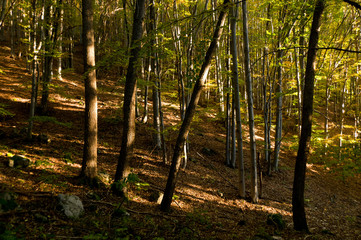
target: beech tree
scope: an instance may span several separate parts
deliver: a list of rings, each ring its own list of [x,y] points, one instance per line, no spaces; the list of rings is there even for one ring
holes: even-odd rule
[[[247,2],[243,0],[242,5],[243,27],[244,58],[245,77],[246,83],[247,95],[249,122],[249,136],[250,140],[251,162],[251,197],[253,202],[257,203],[259,198],[258,194],[257,171],[256,147],[254,124],[253,98],[253,85],[251,76],[250,59],[249,46],[248,25],[248,21]]]
[[[231,26],[231,35],[230,46],[232,57],[232,74],[233,96],[233,102],[234,108],[233,112],[236,111],[237,137],[238,149],[238,153],[236,157],[238,162],[239,188],[239,193],[242,198],[244,198],[246,194],[245,193],[245,186],[244,165],[242,135],[241,113],[240,98],[239,90],[238,67],[238,52],[237,47],[236,28],[236,24],[238,16],[238,10],[239,4],[236,4],[231,10],[232,13],[230,21],[231,21],[230,28]],[[236,153],[235,148],[233,153]],[[235,140],[233,137],[233,143]]]
[[[174,150],[172,161],[171,165],[163,198],[161,204],[161,211],[169,211],[172,200],[173,195],[175,188],[176,182],[180,167],[181,161],[181,152],[187,138],[190,129],[190,125],[194,115],[196,107],[199,101],[201,93],[211,65],[211,60],[217,46],[217,44],[221,36],[226,18],[226,6],[229,2],[229,0],[224,0],[213,36],[212,40],[207,50],[206,55],[192,93],[191,99],[186,110],[185,116],[180,129],[179,132]]]
[[[123,114],[123,131],[121,148],[117,167],[114,181],[117,182],[125,178],[129,175],[130,171],[130,162],[133,157],[133,152],[135,136],[135,101],[137,82],[136,75],[137,77],[137,64],[141,47],[142,30],[142,26],[144,18],[145,10],[145,0],[137,0],[133,19],[133,26],[131,42],[131,49],[129,62],[127,70],[126,80],[124,93]]]
[[[82,164],[81,175],[92,182],[97,178],[97,140],[98,134],[97,117],[97,89],[96,80],[95,57],[94,26],[93,28],[93,12],[94,4],[93,0],[82,0],[83,32],[83,41],[85,86],[85,122],[84,137],[83,160]]]
[[[321,17],[325,7],[325,0],[318,0],[315,6],[309,41],[304,86],[303,96],[304,96],[302,112],[302,121],[301,136],[299,142],[299,146],[296,161],[293,188],[292,201],[293,221],[295,230],[309,231],[306,219],[306,215],[304,205],[304,198],[305,178],[307,158],[309,151],[309,145],[311,136],[312,126],[313,106],[315,73],[314,64],[316,57],[317,48],[319,37],[319,30],[321,23]]]

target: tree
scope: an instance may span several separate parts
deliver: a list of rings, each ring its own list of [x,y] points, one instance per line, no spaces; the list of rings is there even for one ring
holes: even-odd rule
[[[304,195],[305,179],[307,156],[309,152],[309,145],[311,136],[313,108],[314,88],[315,71],[314,64],[316,57],[317,48],[319,36],[319,29],[321,22],[321,18],[325,5],[325,0],[317,0],[314,12],[310,35],[307,58],[303,95],[302,122],[301,136],[299,142],[299,146],[296,161],[294,177],[292,201],[292,205],[294,228],[295,230],[306,231],[308,232],[308,229],[304,205]]]
[[[94,3],[93,0],[83,0],[82,3],[83,35],[83,41],[85,82],[85,121],[84,138],[83,159],[81,173],[82,176],[90,180],[91,182],[95,180],[97,176],[97,137],[98,133],[97,122],[97,90],[96,81],[95,58],[94,28],[93,25],[93,7]]]
[[[141,49],[142,27],[143,22],[144,18],[145,8],[145,0],[137,0],[134,15],[131,43],[131,54],[127,71],[125,87],[124,93],[123,114],[123,131],[121,148],[119,158],[114,181],[116,182],[127,177],[129,175],[130,169],[129,165],[131,160],[133,156],[133,152],[135,136],[135,101],[137,81],[136,76],[136,65],[139,57],[139,53]]]
[[[204,85],[206,79],[211,65],[211,60],[217,46],[217,44],[221,36],[226,18],[226,6],[229,2],[229,0],[224,0],[216,27],[214,31],[213,37],[211,42],[207,50],[199,75],[195,84],[191,98],[186,111],[185,116],[180,129],[179,132],[174,150],[172,161],[163,198],[161,204],[161,211],[169,211],[172,200],[173,194],[175,189],[176,181],[179,172],[181,161],[181,152],[187,138],[190,129],[190,125],[194,115],[196,107],[199,101]]]
[[[237,48],[236,27],[236,23],[238,16],[238,3],[236,6],[232,8],[232,12],[231,25],[230,23],[231,29],[231,35],[230,48],[232,56],[232,74],[233,96],[233,100],[234,106],[236,113],[237,135],[238,149],[237,159],[239,172],[239,193],[242,198],[244,198],[246,194],[245,193],[245,186],[244,167],[243,154],[242,133],[241,116],[240,101],[238,71],[238,52]],[[235,139],[232,140],[235,142]]]
[[[253,202],[256,203],[258,202],[258,194],[257,173],[256,145],[254,127],[254,122],[253,99],[253,95],[252,90],[253,86],[252,82],[251,73],[250,59],[249,46],[248,25],[247,5],[245,0],[242,3],[243,28],[244,53],[244,62],[245,76],[247,96],[249,121],[249,136],[250,140],[251,160],[251,197]]]

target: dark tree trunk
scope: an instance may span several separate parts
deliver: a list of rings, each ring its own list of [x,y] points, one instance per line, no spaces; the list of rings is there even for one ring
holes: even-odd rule
[[[44,51],[45,53],[43,65],[42,89],[41,108],[41,113],[45,115],[48,111],[48,107],[49,87],[51,79],[52,59],[51,47],[50,38],[51,38],[50,33],[50,13],[51,7],[50,2],[44,1],[45,6],[44,7],[44,21],[46,24],[44,27]]]
[[[201,93],[204,87],[204,84],[210,68],[211,62],[212,57],[214,53],[222,32],[224,23],[226,19],[226,12],[225,7],[229,2],[229,0],[225,0],[216,26],[213,37],[212,41],[206,53],[206,55],[192,94],[191,99],[187,108],[183,122],[181,127],[179,133],[175,147],[171,165],[169,174],[165,190],[163,199],[161,205],[161,210],[166,211],[170,210],[172,199],[181,162],[181,153],[188,135],[190,129],[190,125],[194,115],[196,107],[199,101]]]
[[[114,181],[116,182],[127,177],[130,171],[130,161],[133,156],[133,151],[135,136],[135,101],[137,81],[136,78],[136,66],[139,55],[141,48],[140,40],[142,37],[142,25],[144,17],[145,7],[145,0],[136,0],[136,6],[134,16],[131,44],[131,51],[127,73],[126,78],[124,99],[123,110],[123,121],[124,119],[122,141],[120,153]]]
[[[309,144],[311,136],[313,108],[314,84],[315,73],[314,66],[315,61],[319,36],[319,29],[321,21],[321,16],[325,7],[325,0],[318,0],[315,7],[309,42],[305,78],[305,83],[303,97],[304,95],[302,115],[302,125],[300,141],[296,160],[293,190],[292,201],[292,205],[294,228],[296,230],[308,232],[304,203],[305,174],[306,170],[307,155],[309,151]]]
[[[85,120],[84,139],[83,160],[82,164],[81,175],[92,181],[97,178],[97,132],[98,134],[97,125],[97,90],[96,81],[95,58],[94,28],[93,25],[93,8],[94,4],[93,0],[83,0],[82,3],[83,35],[84,68],[85,76]]]
[[[238,4],[236,4],[231,11],[232,11],[232,17],[230,20],[231,32],[230,49],[232,57],[232,84],[234,97],[233,98],[234,107],[236,114],[236,129],[237,147],[238,153],[236,157],[238,164],[238,179],[239,195],[244,199],[246,195],[245,188],[244,163],[242,131],[241,116],[240,96],[239,91],[238,66],[238,54],[237,43],[236,30],[238,15]],[[231,167],[235,167],[235,163],[234,165]]]

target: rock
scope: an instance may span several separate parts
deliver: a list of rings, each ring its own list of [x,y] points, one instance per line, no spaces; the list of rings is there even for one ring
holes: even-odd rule
[[[276,227],[277,229],[282,230],[284,229],[286,225],[284,220],[283,219],[281,214],[271,214],[267,216],[267,223],[268,225],[272,225]]]
[[[80,215],[82,215],[84,211],[84,208],[82,203],[79,197],[75,195],[58,194],[58,202],[61,208],[61,209],[68,218],[76,219],[80,217]]]
[[[31,161],[24,156],[22,155],[15,155],[9,159],[9,167],[18,168],[25,168],[29,166],[30,162]]]
[[[3,212],[10,211],[8,210],[13,210],[18,207],[18,205],[15,200],[13,195],[7,192],[2,192],[4,193],[0,193],[0,213]]]

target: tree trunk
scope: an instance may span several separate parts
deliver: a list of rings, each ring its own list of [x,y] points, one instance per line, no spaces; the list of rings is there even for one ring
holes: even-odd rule
[[[247,9],[246,0],[242,4],[243,28],[244,50],[244,58],[245,78],[248,104],[249,126],[250,149],[251,153],[251,196],[253,203],[257,203],[259,199],[258,194],[257,171],[256,147],[254,127],[254,122],[253,101],[252,84],[250,63],[249,50],[248,24]]]
[[[281,50],[281,46],[280,39],[278,41],[278,50],[277,57],[278,61],[277,72],[278,81],[276,84],[277,107],[276,112],[276,122],[275,143],[274,155],[273,170],[278,172],[279,156],[280,148],[281,144],[282,132],[282,95],[282,77],[283,79],[282,72],[282,66],[283,50]]]
[[[51,78],[52,60],[51,45],[50,24],[51,26],[50,19],[50,14],[51,6],[50,2],[44,1],[45,6],[44,7],[44,23],[47,24],[43,27],[44,29],[44,53],[45,55],[43,61],[43,67],[42,88],[41,109],[41,113],[43,114],[47,114],[48,110],[49,84],[50,86]]]
[[[295,230],[304,231],[308,231],[306,216],[304,205],[304,198],[305,178],[307,157],[311,135],[312,126],[314,83],[315,75],[314,64],[316,57],[317,48],[319,36],[319,30],[321,22],[321,16],[325,7],[325,0],[318,0],[316,3],[310,35],[306,67],[305,78],[305,83],[303,95],[302,124],[301,134],[296,161],[294,179],[292,201],[292,205],[294,228]]]
[[[57,74],[57,78],[61,80],[62,78],[62,61],[63,43],[63,29],[64,11],[62,1],[62,0],[58,2],[59,6],[59,10],[60,12],[59,21],[59,29],[60,33],[59,35],[59,39],[58,44],[59,42],[58,49],[58,56],[59,54],[58,61]]]
[[[36,37],[36,0],[32,0],[32,24],[31,39],[31,43],[33,52],[32,69],[32,88],[31,97],[30,112],[29,119],[28,134],[27,136],[28,140],[32,140],[33,119],[35,115],[36,101],[37,81],[37,49],[36,42],[37,44]]]
[[[190,125],[194,115],[196,107],[199,101],[201,93],[204,87],[204,83],[208,74],[210,68],[211,62],[212,57],[214,53],[222,32],[224,23],[226,19],[226,14],[225,9],[222,8],[216,27],[214,33],[212,41],[208,49],[202,66],[199,75],[195,84],[191,99],[187,108],[184,120],[180,129],[179,133],[175,147],[171,165],[169,174],[165,190],[163,199],[161,203],[161,211],[169,211],[175,187],[177,178],[179,171],[181,160],[181,152],[187,138],[190,129]],[[228,0],[224,0],[223,7],[230,2]]]
[[[237,47],[236,28],[236,24],[238,16],[238,10],[239,4],[235,4],[237,5],[231,9],[232,13],[231,22],[231,39],[230,44],[231,44],[230,48],[232,57],[232,82],[234,98],[234,106],[236,113],[237,133],[236,131],[237,136],[238,150],[237,158],[238,166],[238,173],[239,195],[243,198],[245,198],[245,181],[244,170],[243,147],[242,131],[241,118],[241,113],[239,88],[238,69],[238,52]],[[234,167],[236,166],[231,166]]]
[[[150,60],[151,62],[151,68],[152,68],[151,72],[152,82],[154,83],[152,89],[153,111],[153,140],[154,144],[157,149],[161,149],[160,123],[159,104],[160,104],[159,99],[159,94],[158,69],[156,58],[156,47],[155,49],[156,43],[156,22],[155,11],[154,0],[149,0],[149,27],[150,41],[151,51],[150,55],[152,56]]]
[[[81,175],[86,178],[92,183],[97,178],[97,136],[98,132],[97,121],[97,90],[96,81],[95,58],[95,53],[94,30],[93,24],[94,4],[93,0],[82,0],[83,38],[84,65],[85,79],[85,119],[84,142],[83,157]]]
[[[114,181],[116,182],[127,177],[130,171],[130,162],[133,157],[133,151],[135,136],[135,101],[137,81],[136,78],[136,65],[138,60],[141,47],[140,39],[142,38],[142,26],[144,18],[145,8],[145,0],[137,0],[134,15],[132,35],[131,44],[131,52],[127,71],[125,87],[124,93],[123,116],[123,131],[121,148],[117,167]]]
[[[226,94],[226,157],[225,155],[226,159],[225,165],[230,167],[231,165],[231,147],[230,149],[231,143],[231,112],[230,91],[231,91],[230,78],[227,73],[226,80],[226,85],[227,89]],[[226,71],[229,72],[230,70],[230,49],[231,48],[227,47],[226,62]],[[230,46],[230,40],[228,37],[228,46]]]

